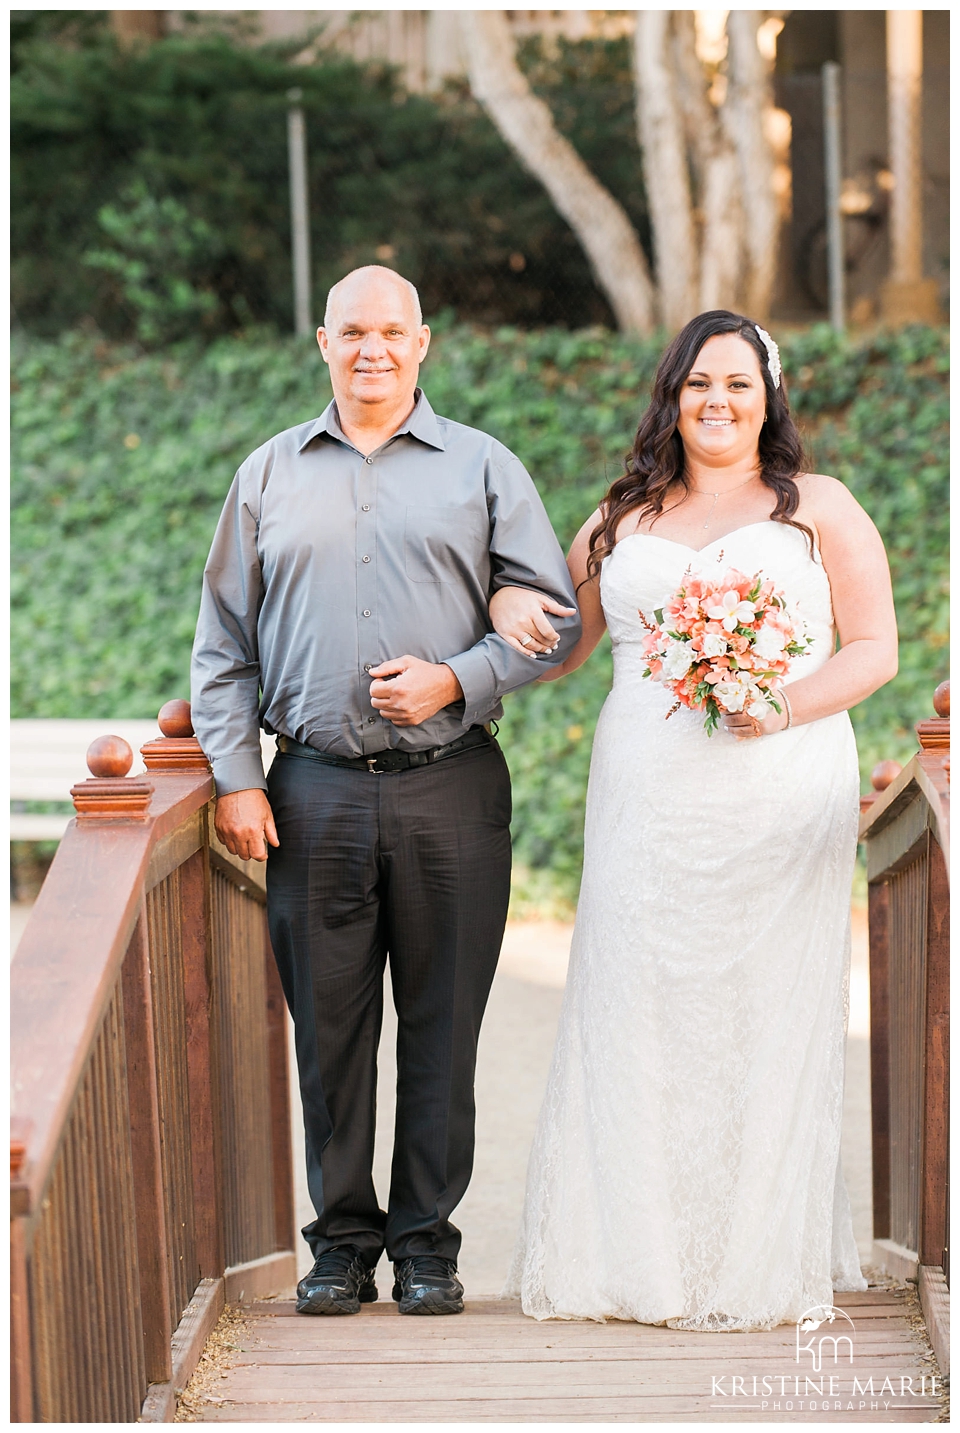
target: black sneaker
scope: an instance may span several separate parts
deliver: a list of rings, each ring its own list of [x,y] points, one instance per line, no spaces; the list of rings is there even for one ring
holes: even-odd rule
[[[311,1271],[298,1283],[296,1312],[307,1314],[351,1314],[359,1312],[360,1304],[376,1301],[378,1294],[373,1271],[364,1264],[356,1247],[346,1245],[330,1248],[318,1256]]]
[[[395,1275],[393,1298],[398,1302],[400,1314],[455,1314],[463,1311],[463,1287],[457,1277],[456,1262],[434,1255],[416,1255],[394,1265]]]

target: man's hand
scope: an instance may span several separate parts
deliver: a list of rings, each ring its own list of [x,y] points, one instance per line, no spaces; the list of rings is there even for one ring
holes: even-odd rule
[[[407,655],[381,663],[370,671],[372,680],[370,690],[372,706],[398,727],[419,725],[445,707],[463,698],[462,688],[452,669],[445,664],[435,664]]]
[[[266,842],[275,847],[280,845],[270,805],[263,790],[259,788],[241,790],[218,797],[215,812],[215,827],[217,835],[229,852],[243,859],[267,860]]]

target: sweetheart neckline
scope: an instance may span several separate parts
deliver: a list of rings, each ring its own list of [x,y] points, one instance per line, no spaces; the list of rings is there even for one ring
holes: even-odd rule
[[[730,531],[718,539],[712,540],[703,547],[698,549],[691,546],[652,532],[644,533],[638,532],[632,533],[621,539],[615,544],[615,548],[632,538],[649,538],[675,546],[697,555],[707,551],[710,547],[727,540],[738,534],[756,527],[771,525],[781,527],[787,524],[775,523],[772,518],[742,525]]]

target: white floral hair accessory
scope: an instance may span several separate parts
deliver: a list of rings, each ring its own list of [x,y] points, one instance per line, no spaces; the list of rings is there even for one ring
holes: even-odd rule
[[[782,369],[778,346],[771,336],[765,329],[755,324],[756,330],[766,349],[768,357],[768,366],[775,388],[779,388],[781,379]]]

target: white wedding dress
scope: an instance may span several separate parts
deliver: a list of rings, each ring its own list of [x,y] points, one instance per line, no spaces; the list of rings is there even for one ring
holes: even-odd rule
[[[614,650],[614,683],[596,730],[587,802],[583,881],[554,1058],[531,1156],[522,1224],[507,1289],[534,1318],[618,1318],[702,1330],[759,1329],[794,1320],[815,1304],[832,1304],[832,1290],[864,1289],[839,1163],[850,936],[850,896],[857,837],[858,769],[852,728],[845,712],[754,741],[703,732],[703,713],[681,710],[664,720],[674,700],[664,687],[643,677],[641,610],[652,615],[688,570],[762,572],[780,587],[814,641],[790,671],[792,679],[815,670],[833,655],[835,632],[828,577],[799,529],[770,521],[745,526],[699,551],[647,533],[624,538],[602,565],[601,596]]]

